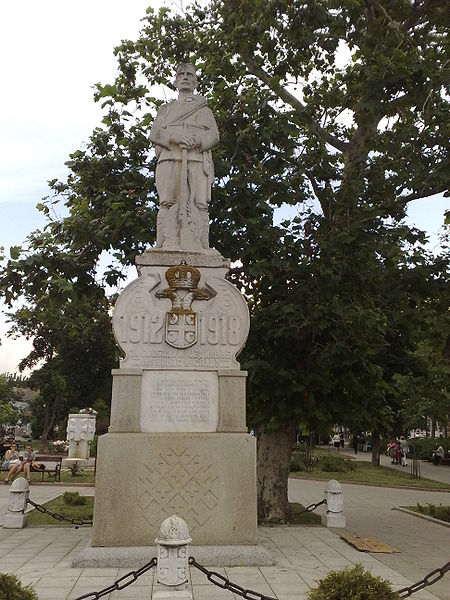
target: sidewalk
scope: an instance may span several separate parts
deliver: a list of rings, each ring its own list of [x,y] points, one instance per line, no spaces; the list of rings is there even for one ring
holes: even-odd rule
[[[347,529],[362,535],[371,535],[402,550],[401,554],[388,555],[360,553],[339,538],[339,530],[331,530],[321,527],[263,527],[259,529],[260,542],[272,551],[277,563],[270,567],[249,567],[217,569],[220,573],[239,585],[281,600],[305,600],[307,590],[331,569],[338,569],[360,562],[375,574],[390,580],[397,590],[420,579],[432,569],[443,565],[448,559],[450,529],[392,510],[393,505],[430,501],[448,503],[449,494],[441,492],[420,492],[343,484]],[[13,572],[25,583],[33,583],[41,600],[72,600],[86,593],[103,589],[132,569],[75,569],[71,567],[71,560],[90,539],[91,528],[30,528],[22,530],[0,530],[0,572]],[[290,499],[308,505],[323,498],[324,482],[290,480]],[[194,600],[230,600],[236,596],[209,583],[203,574],[195,570],[192,574]],[[141,600],[150,598],[153,584],[153,570],[123,590],[103,597],[113,600]],[[443,579],[432,587],[414,594],[413,600],[450,600],[448,573]],[[31,498],[40,503],[70,488],[64,486],[31,486]],[[4,486],[0,488],[0,522],[6,509],[9,487]],[[77,488],[81,495],[92,495],[94,488]],[[321,506],[318,512],[326,510]]]

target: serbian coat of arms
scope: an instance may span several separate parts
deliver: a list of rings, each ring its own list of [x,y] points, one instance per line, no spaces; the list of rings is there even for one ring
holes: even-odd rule
[[[194,267],[187,265],[184,261],[179,265],[171,267],[166,271],[166,278],[170,287],[156,292],[155,297],[160,298],[169,298],[172,303],[171,310],[166,313],[165,322],[165,340],[171,347],[182,349],[192,346],[197,342],[197,315],[192,308],[192,301],[197,300],[209,300],[217,294],[208,286],[202,289],[198,288],[200,277],[200,271]]]

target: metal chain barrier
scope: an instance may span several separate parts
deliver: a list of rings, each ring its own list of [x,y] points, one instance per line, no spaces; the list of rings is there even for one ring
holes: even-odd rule
[[[275,598],[267,596],[251,590],[246,589],[232,582],[225,577],[214,571],[210,571],[195,561],[195,558],[189,556],[189,564],[205,574],[208,580],[216,586],[229,591],[248,600],[276,600]]]
[[[400,589],[398,593],[402,599],[410,596],[420,590],[424,588],[432,585],[441,579],[450,569],[450,562],[447,562],[443,567],[433,570],[420,581],[413,584],[411,586]]]
[[[151,561],[139,569],[134,571],[132,571],[121,577],[112,584],[106,588],[97,592],[91,592],[77,598],[74,600],[96,600],[115,591],[119,591],[127,587],[133,583],[142,575],[157,565],[157,559],[155,556]]]
[[[88,525],[92,526],[94,522],[90,521],[86,521],[81,519],[75,518],[70,518],[58,513],[55,513],[38,504],[34,502],[28,498],[27,503],[34,507],[38,512],[49,515],[56,520],[61,521],[67,521],[77,526],[84,525]]]
[[[196,562],[195,557],[189,557],[189,565],[193,566],[206,575],[207,579],[216,586],[229,591],[248,600],[276,600],[276,599],[242,587],[232,582],[225,577],[214,571],[210,571],[203,566]],[[420,590],[424,588],[432,585],[442,578],[450,569],[450,561],[442,567],[431,571],[424,579],[409,586],[401,589],[397,592],[402,599],[410,596]]]
[[[296,514],[302,514],[306,512],[311,512],[313,511],[320,506],[326,504],[328,500],[324,499],[323,500],[317,503],[314,503],[308,506],[298,513]]]

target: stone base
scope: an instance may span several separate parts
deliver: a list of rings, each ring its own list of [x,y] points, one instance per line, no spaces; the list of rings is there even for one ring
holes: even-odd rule
[[[189,265],[196,267],[216,267],[224,268],[228,270],[230,266],[230,258],[225,258],[216,250],[211,248],[202,252],[190,252],[179,250],[169,250],[158,248],[146,250],[143,254],[136,256],[135,260],[136,266],[139,274],[141,271],[142,267],[155,266],[166,266],[179,265],[183,260]]]
[[[193,596],[191,592],[186,589],[184,590],[168,590],[164,591],[162,590],[155,592],[157,593],[152,593],[152,598],[155,600],[192,600]]]
[[[27,514],[19,513],[12,513],[8,511],[4,518],[2,527],[5,529],[21,529],[27,527],[28,522],[28,518]]]
[[[256,482],[256,439],[246,433],[109,433],[99,437],[96,476],[96,493],[92,545],[109,547],[122,546],[148,546],[154,543],[163,520],[175,514],[185,520],[195,544],[213,546],[240,545],[257,545]]]
[[[85,458],[63,458],[62,461],[61,466],[64,468],[69,468],[76,463],[77,463],[79,467],[83,467],[87,464],[87,459]]]
[[[227,546],[188,546],[188,556],[193,556],[199,564],[210,567],[257,566],[270,566],[274,564],[273,556],[266,548],[260,545],[231,545]],[[137,569],[143,566],[156,556],[156,546],[146,547],[96,547],[88,546],[73,559],[72,566],[78,568],[102,568],[106,567],[129,568]]]
[[[341,513],[336,513],[328,512],[322,516],[322,520],[323,524],[330,528],[346,528],[346,521],[345,516]]]

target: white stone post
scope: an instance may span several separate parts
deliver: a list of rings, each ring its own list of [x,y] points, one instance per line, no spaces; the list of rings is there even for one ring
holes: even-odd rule
[[[94,438],[95,432],[96,416],[85,413],[69,414],[67,428],[67,439],[69,442],[68,458],[63,460],[63,466],[70,467],[74,462],[78,462],[80,466],[84,466],[88,463],[90,446],[91,442]]]
[[[188,544],[192,541],[190,537],[188,527],[185,521],[176,515],[173,515],[162,522],[159,532],[158,537],[155,541],[157,544],[157,563],[156,583],[152,596],[155,600],[159,599],[170,600],[186,599],[192,600],[193,596],[189,582],[188,549]]]
[[[8,529],[21,529],[27,526],[28,517],[25,512],[29,495],[29,484],[24,477],[19,477],[13,481],[10,489],[8,510],[4,518],[3,528]]]
[[[343,492],[340,483],[336,480],[330,480],[325,488],[325,492],[327,503],[327,512],[325,518],[325,523],[327,527],[342,528],[346,528],[346,520],[343,511]]]

